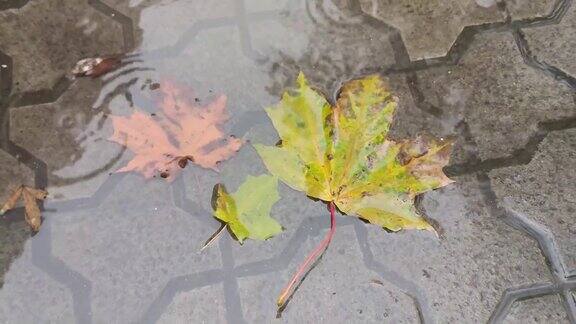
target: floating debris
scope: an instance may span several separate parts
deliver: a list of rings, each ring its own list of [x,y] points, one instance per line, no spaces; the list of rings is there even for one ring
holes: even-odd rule
[[[95,78],[103,75],[119,67],[121,62],[120,58],[116,57],[98,58],[88,58],[82,59],[77,62],[75,66],[72,70],[72,74],[73,74],[77,77],[90,77]]]
[[[47,196],[49,192],[21,185],[15,190],[13,192],[1,208],[0,211],[0,215],[3,215],[10,210],[14,208],[20,197],[23,197],[25,210],[25,220],[34,232],[38,232],[41,224],[41,214],[40,209],[37,203],[37,200],[44,200]]]

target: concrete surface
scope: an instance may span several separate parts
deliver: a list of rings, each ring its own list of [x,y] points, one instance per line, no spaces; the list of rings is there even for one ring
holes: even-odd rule
[[[0,323],[267,323],[271,322],[302,323],[576,323],[576,196],[574,170],[576,166],[576,69],[573,58],[576,47],[576,7],[571,0],[547,1],[508,0],[442,1],[335,0],[295,1],[234,0],[206,1],[147,0],[143,1],[93,0],[0,0],[0,199],[4,200],[12,188],[22,183],[48,189],[51,195],[43,206],[44,223],[39,233],[31,236],[20,207],[0,219]],[[248,174],[257,175],[266,170],[249,144],[222,165],[220,174],[189,166],[174,183],[113,172],[130,160],[132,153],[106,140],[111,134],[110,114],[129,114],[135,107],[154,113],[150,84],[168,78],[191,85],[201,103],[210,102],[217,94],[226,94],[231,117],[227,131],[252,142],[275,143],[276,135],[263,110],[292,85],[299,70],[332,101],[343,81],[374,72],[386,77],[401,103],[390,135],[394,138],[414,137],[419,133],[456,137],[456,143],[447,172],[457,183],[422,196],[420,207],[439,229],[440,237],[421,232],[389,233],[348,216],[339,216],[337,232],[328,251],[300,287],[280,319],[276,319],[275,297],[302,259],[321,240],[328,227],[327,207],[281,185],[281,198],[271,213],[287,229],[267,242],[248,241],[241,246],[226,234],[203,253],[197,251],[219,224],[211,216],[210,198],[213,184],[223,181],[232,192]],[[131,63],[99,79],[73,79],[68,72],[81,57],[126,53]]]

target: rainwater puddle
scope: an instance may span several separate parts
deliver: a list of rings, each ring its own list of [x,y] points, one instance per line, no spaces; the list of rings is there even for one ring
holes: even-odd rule
[[[492,1],[471,1],[466,5],[445,1],[433,8],[417,1],[400,5],[387,1],[260,1],[101,0],[73,2],[0,1],[0,202],[19,184],[47,189],[49,197],[41,206],[43,222],[39,233],[31,235],[21,206],[7,213],[0,221],[0,323],[141,323],[395,322],[480,322],[507,317],[512,301],[502,294],[508,289],[563,283],[546,291],[552,302],[539,301],[540,290],[527,291],[547,321],[568,321],[574,278],[567,275],[576,269],[573,216],[576,205],[573,173],[575,147],[574,90],[569,81],[576,70],[562,60],[550,60],[540,69],[525,63],[522,43],[506,26],[505,8]],[[199,248],[221,225],[212,215],[212,190],[217,182],[234,192],[246,178],[267,172],[252,143],[275,144],[279,138],[264,109],[278,102],[283,92],[295,86],[299,71],[306,75],[310,84],[334,104],[343,82],[375,73],[383,76],[400,103],[389,135],[396,141],[425,134],[456,140],[446,172],[456,183],[420,196],[417,205],[439,232],[411,231],[389,232],[351,217],[337,215],[337,230],[328,252],[306,278],[280,319],[276,319],[276,297],[305,256],[322,240],[330,225],[326,205],[282,184],[271,214],[285,230],[268,241],[247,240],[242,246],[226,232],[202,253]],[[178,160],[174,168],[158,171],[157,165],[137,162],[133,151],[120,144],[131,126],[134,133],[156,121],[165,127],[138,141],[143,148],[150,141],[175,146],[174,137],[185,124],[207,119],[215,120],[222,133],[214,131],[208,148],[189,142],[197,155]],[[71,71],[81,58],[117,58],[111,71],[97,77],[73,77]],[[547,8],[516,4],[507,10],[515,21],[540,16]],[[197,111],[220,111],[191,118],[167,109],[172,94]],[[546,27],[534,27],[526,42],[535,49]],[[465,27],[483,24],[486,31],[460,32]],[[136,172],[116,172],[137,165],[151,178]],[[522,312],[515,306],[513,319],[523,321]],[[574,8],[561,14],[575,17]]]

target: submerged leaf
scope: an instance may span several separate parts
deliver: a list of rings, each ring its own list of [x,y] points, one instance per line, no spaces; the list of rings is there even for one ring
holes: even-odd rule
[[[14,208],[18,200],[22,197],[24,201],[25,215],[25,219],[32,230],[36,232],[39,231],[41,224],[41,213],[36,200],[44,200],[48,194],[46,191],[25,186],[19,186],[7,200],[0,210],[0,215],[2,215],[11,209]]]
[[[165,81],[162,85],[159,103],[162,112],[152,116],[141,111],[136,111],[128,117],[112,116],[114,132],[110,140],[126,146],[135,153],[134,158],[124,167],[117,172],[134,171],[142,173],[147,179],[157,174],[171,181],[180,170],[186,166],[188,161],[205,168],[216,170],[218,163],[231,157],[241,148],[242,141],[232,136],[226,136],[220,127],[228,120],[226,108],[226,96],[221,96],[205,107],[197,106],[188,99],[190,95],[188,90]]]
[[[267,239],[281,232],[282,228],[278,222],[269,216],[272,207],[279,199],[279,195],[277,189],[277,181],[275,177],[264,175],[256,177],[248,176],[245,181],[236,192],[230,195],[221,184],[217,184],[214,190],[214,216],[227,224],[232,232],[241,243],[247,238],[262,240]]]
[[[304,77],[301,73],[298,79],[298,88],[292,93],[285,93],[279,104],[266,110],[282,141],[277,147],[254,145],[270,172],[292,188],[305,192],[309,196],[334,203],[344,213],[357,216],[393,231],[404,229],[433,229],[418,213],[414,205],[415,195],[444,186],[453,182],[443,174],[442,168],[448,163],[453,142],[423,136],[400,142],[391,141],[387,136],[397,105],[396,100],[378,76],[370,76],[349,82],[345,84],[334,107],[330,107],[326,99],[308,86]]]
[[[0,215],[3,215],[8,211],[15,207],[15,206],[19,199],[22,194],[23,188],[24,190],[23,186],[19,186],[8,198],[0,210]]]
[[[24,200],[25,214],[25,219],[33,231],[38,231],[40,227],[41,223],[41,219],[40,210],[36,202],[36,197],[29,191],[25,189],[22,194]]]
[[[88,58],[82,59],[76,63],[75,67],[72,70],[72,74],[78,77],[85,77],[89,76],[93,78],[96,78],[116,69],[120,66],[121,61],[119,57],[107,57],[103,58],[98,57],[94,58]]]

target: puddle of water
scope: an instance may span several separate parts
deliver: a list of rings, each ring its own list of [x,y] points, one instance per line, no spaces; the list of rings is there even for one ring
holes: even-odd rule
[[[241,247],[226,234],[202,253],[198,252],[203,242],[220,226],[212,217],[210,201],[214,184],[220,182],[235,190],[247,175],[259,175],[266,170],[250,143],[274,144],[279,140],[263,109],[276,102],[284,90],[292,86],[299,71],[305,72],[311,84],[333,101],[342,82],[366,74],[391,70],[396,65],[399,40],[395,29],[367,18],[354,6],[344,9],[347,1],[120,1],[110,0],[92,5],[100,18],[92,20],[85,15],[71,16],[87,38],[107,29],[100,21],[106,15],[116,34],[108,35],[130,51],[126,53],[107,53],[103,48],[99,55],[125,54],[122,67],[99,78],[80,78],[63,81],[67,86],[57,100],[50,100],[51,94],[36,94],[42,103],[14,109],[10,114],[10,139],[18,146],[12,149],[34,165],[35,174],[22,181],[46,187],[52,196],[44,205],[44,224],[39,234],[28,237],[20,208],[0,225],[10,247],[2,251],[3,288],[0,292],[0,322],[171,322],[193,318],[203,321],[240,322],[254,318],[268,322],[275,313],[269,287],[260,292],[261,282],[249,283],[259,276],[274,277],[275,285],[286,280],[305,251],[298,247],[321,240],[328,222],[325,206],[283,186],[279,189],[283,198],[273,209],[273,215],[287,230],[268,242],[248,242]],[[163,113],[154,98],[167,78],[194,89],[185,95],[199,105],[206,105],[225,94],[229,116],[223,130],[247,142],[237,155],[219,163],[219,173],[189,163],[173,183],[158,177],[147,180],[135,173],[114,173],[131,161],[134,153],[108,140],[113,133],[111,116],[128,116],[136,110],[151,116]],[[408,76],[395,74],[386,75],[402,106],[391,134],[395,137],[412,137],[421,132],[429,132],[439,137],[464,133],[460,117],[423,112]],[[382,294],[413,314],[406,316],[415,319],[428,310],[427,297],[395,274],[390,275],[401,283],[389,293],[362,286],[352,291],[357,299],[366,291],[375,296]],[[449,215],[446,226],[453,229],[468,202],[468,187],[451,194],[458,202]],[[341,224],[360,238],[355,250],[367,249],[361,240],[368,236],[356,220],[347,219]],[[469,93],[454,87],[445,100],[462,107]],[[365,277],[379,276],[373,255],[355,255],[371,265]],[[471,151],[461,142],[455,152],[457,162],[468,162]],[[308,309],[299,301],[303,314],[293,308],[288,318],[312,318],[304,312],[315,312],[316,303]],[[466,218],[458,229],[471,236],[480,223]],[[441,199],[431,196],[425,204],[435,211],[433,218],[448,210],[437,207]],[[417,249],[430,244],[433,235],[423,234]],[[477,201],[471,208],[480,215],[484,212]],[[478,5],[490,7],[494,1],[478,0]],[[317,291],[311,294],[319,299],[327,298]],[[391,305],[386,314],[396,312]],[[318,290],[329,283],[320,282]]]

